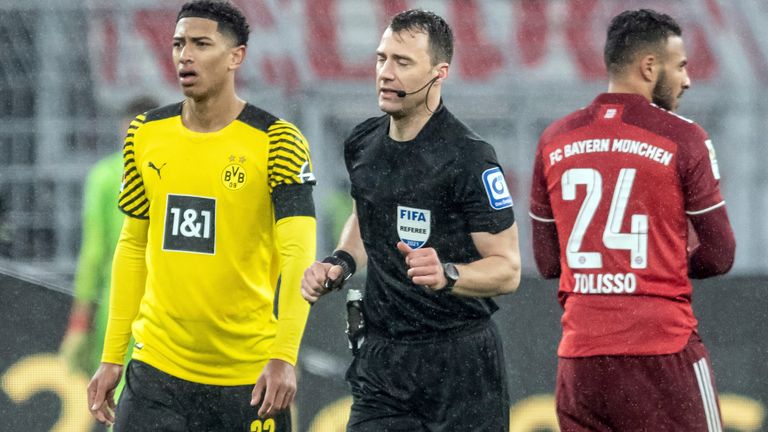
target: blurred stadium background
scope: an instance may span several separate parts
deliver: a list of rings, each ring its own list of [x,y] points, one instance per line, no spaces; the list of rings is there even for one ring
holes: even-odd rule
[[[252,27],[247,60],[239,75],[239,96],[298,125],[309,139],[318,182],[315,195],[320,225],[319,256],[332,250],[339,224],[348,216],[347,180],[342,161],[342,141],[355,123],[378,113],[373,89],[375,48],[390,15],[412,6],[435,10],[453,24],[457,50],[444,93],[445,104],[495,146],[504,167],[517,210],[526,278],[517,294],[502,299],[497,319],[504,332],[513,398],[513,431],[556,430],[552,400],[559,311],[554,294],[555,285],[535,278],[526,207],[532,159],[539,133],[552,120],[586,104],[606,87],[602,51],[607,20],[626,8],[651,7],[674,15],[684,27],[693,85],[683,98],[680,114],[698,121],[710,134],[716,148],[724,192],[738,242],[736,262],[730,276],[695,286],[694,305],[712,355],[729,430],[751,431],[768,430],[765,409],[768,400],[765,333],[768,303],[763,292],[768,281],[768,259],[764,250],[768,240],[768,170],[764,168],[768,127],[768,1],[750,0],[238,0]],[[180,100],[169,45],[180,0],[0,0],[0,274],[0,298],[0,431],[43,430],[87,430],[82,378],[64,376],[54,356],[65,327],[80,236],[81,193],[85,174],[92,163],[120,148],[119,114],[124,104],[137,95],[152,94],[166,104]],[[297,413],[298,431],[341,431],[348,402],[342,374],[349,360],[343,336],[343,301],[340,297],[314,308],[303,349]]]

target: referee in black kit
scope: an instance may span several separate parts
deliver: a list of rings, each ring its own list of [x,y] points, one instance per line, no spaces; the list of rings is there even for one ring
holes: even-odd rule
[[[453,35],[444,19],[424,10],[409,10],[396,15],[384,33],[377,49],[376,86],[379,107],[386,115],[359,123],[345,143],[345,161],[350,176],[355,207],[341,235],[337,251],[306,270],[302,282],[302,295],[312,304],[367,263],[368,267],[363,306],[367,335],[346,375],[354,398],[347,431],[505,431],[509,428],[507,379],[500,337],[490,317],[498,308],[491,297],[515,291],[520,279],[518,236],[511,199],[493,148],[450,113],[441,100],[441,86],[447,77],[453,50]]]

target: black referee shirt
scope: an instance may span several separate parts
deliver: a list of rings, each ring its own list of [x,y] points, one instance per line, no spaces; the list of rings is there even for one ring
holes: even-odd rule
[[[389,115],[368,119],[356,127],[345,143],[345,160],[351,183],[351,194],[355,200],[362,238],[368,257],[368,268],[364,306],[367,323],[374,332],[396,338],[430,338],[488,319],[498,308],[493,300],[464,297],[431,291],[410,281],[402,254],[395,247],[400,239],[414,247],[434,247],[442,262],[467,263],[481,258],[470,236],[472,232],[498,233],[511,226],[515,220],[510,197],[493,147],[479,137],[441,105],[415,139],[407,142],[394,141],[388,137]]]

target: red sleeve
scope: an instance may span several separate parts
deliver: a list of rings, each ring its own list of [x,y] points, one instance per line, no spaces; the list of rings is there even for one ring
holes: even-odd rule
[[[535,262],[539,271],[544,278],[549,279],[557,278],[561,275],[560,258],[560,250],[556,227],[555,223],[543,222],[533,219],[532,222],[532,239]]]
[[[540,144],[535,157],[531,187],[530,206],[530,214],[534,219],[542,221],[549,221],[554,222],[554,220],[549,198],[546,178],[544,170],[542,154],[541,151],[543,145]]]
[[[702,213],[724,202],[719,186],[719,170],[714,148],[705,131],[694,124],[694,129],[690,141],[682,145],[678,164],[685,203],[685,210],[690,215]]]
[[[735,240],[725,207],[721,206],[713,210],[689,217],[698,238],[699,245],[693,250],[689,257],[688,272],[690,277],[700,279],[728,273],[733,264],[735,252]]]
[[[560,251],[558,235],[550,204],[540,145],[535,158],[532,181],[530,205],[530,215],[532,219],[532,241],[535,261],[540,273],[545,278],[558,278],[561,272],[560,263]]]

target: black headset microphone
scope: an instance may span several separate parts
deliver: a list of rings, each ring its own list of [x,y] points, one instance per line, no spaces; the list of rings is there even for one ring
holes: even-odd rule
[[[440,75],[437,75],[420,88],[418,90],[411,92],[407,92],[403,90],[396,90],[395,92],[398,97],[403,98],[409,95],[415,94],[420,92],[426,88],[428,86],[432,85],[439,77],[440,79]]]

